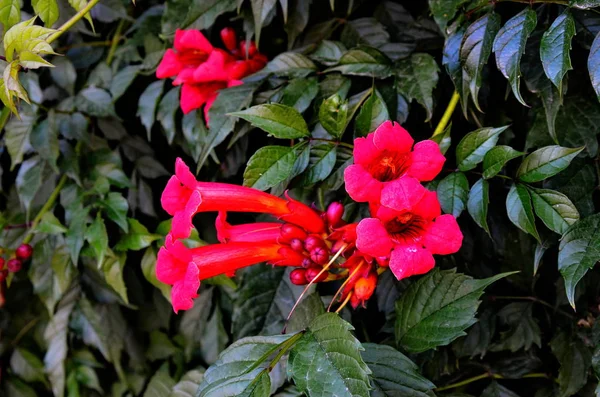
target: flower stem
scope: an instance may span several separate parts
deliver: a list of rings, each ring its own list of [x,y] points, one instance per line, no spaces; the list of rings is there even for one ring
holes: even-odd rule
[[[346,298],[342,303],[336,310],[335,313],[339,313],[347,304],[350,300],[353,294],[351,291]]]
[[[109,67],[113,60],[117,47],[118,44],[122,36],[121,35],[125,22],[123,18],[119,23],[117,27],[117,29],[112,39],[111,44],[108,55],[107,56],[106,62]]]
[[[31,223],[31,227],[23,240],[23,244],[27,244],[31,242],[36,228],[44,214],[50,210],[56,201],[62,189],[67,181],[67,175],[63,174],[55,188],[46,202]]]
[[[320,141],[332,143],[337,145],[345,147],[351,149],[355,148],[354,147],[353,145],[348,143],[334,140],[322,138],[312,138],[312,137],[308,139],[311,141]]]
[[[495,379],[505,379],[505,377],[499,374],[485,373],[480,375],[469,378],[462,381],[441,387],[434,389],[437,392],[448,390],[461,387],[477,381],[482,379],[486,379],[490,378]],[[548,374],[542,373],[532,373],[524,375],[520,379],[529,378],[541,378],[552,379]]]
[[[51,35],[46,41],[49,43],[51,43],[56,40],[65,32],[69,29],[82,18],[84,17],[86,13],[90,11],[100,0],[91,0],[84,8],[79,11],[72,17],[61,26],[59,27],[58,31]]]
[[[460,95],[455,91],[445,111],[432,136],[440,135],[445,129],[448,124],[455,109],[460,99]]]

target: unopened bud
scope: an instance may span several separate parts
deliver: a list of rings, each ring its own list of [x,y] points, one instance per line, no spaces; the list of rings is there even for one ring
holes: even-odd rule
[[[310,252],[310,256],[311,260],[318,264],[322,265],[327,263],[329,260],[329,255],[328,250],[323,247],[316,247],[311,251]]]
[[[301,228],[292,224],[286,223],[281,226],[280,237],[283,242],[289,242],[295,238],[301,240],[307,239],[307,233]]]
[[[33,252],[33,248],[28,244],[22,244],[16,249],[15,254],[17,258],[22,260],[26,260],[30,258]]]
[[[322,238],[318,236],[314,235],[311,235],[306,238],[304,245],[306,250],[309,252],[313,251],[315,248],[320,247],[326,247],[326,244]]]
[[[299,239],[297,238],[295,238],[290,241],[290,247],[295,251],[299,252],[303,252],[304,250],[304,246],[303,242]]]
[[[222,29],[220,33],[221,34],[221,38],[226,48],[230,51],[232,51],[236,49],[237,45],[237,39],[236,34],[234,29],[230,27],[225,27],[227,28]]]
[[[365,277],[361,278],[356,281],[354,288],[354,296],[361,301],[365,301],[369,299],[372,295],[375,290],[377,282],[377,277],[375,273],[371,272]]]
[[[344,212],[344,206],[339,202],[333,202],[327,207],[326,215],[329,226],[334,227],[339,224],[342,219]]]
[[[14,273],[20,271],[22,266],[22,262],[19,259],[13,258],[7,262],[7,268],[9,272]]]
[[[304,269],[294,269],[290,274],[290,281],[295,285],[304,285],[308,283],[307,279],[306,278],[306,270]]]
[[[384,267],[388,267],[389,265],[389,258],[387,257],[376,257],[376,262],[377,262],[379,266]]]
[[[240,50],[242,54],[240,54],[244,57],[249,56],[247,57],[252,57],[255,53],[256,55],[257,49],[255,43],[251,41],[249,42],[249,46],[247,41],[242,41],[240,44]]]
[[[307,269],[306,270],[306,278],[308,281],[319,282],[323,281],[328,278],[329,273],[326,271],[321,274],[319,276],[319,272],[320,274],[322,270],[322,268],[318,267],[311,267]]]
[[[302,263],[302,267],[307,268],[315,265],[315,263],[310,259],[305,257]]]
[[[0,270],[4,269],[5,265],[5,262],[4,258],[0,257]]]

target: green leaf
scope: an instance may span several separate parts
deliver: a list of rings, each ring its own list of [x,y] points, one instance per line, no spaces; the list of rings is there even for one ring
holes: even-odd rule
[[[110,83],[110,92],[114,102],[118,99],[125,93],[127,89],[132,83],[134,81],[140,70],[140,67],[137,65],[131,65],[125,67],[116,73]]]
[[[308,58],[300,53],[290,52],[285,52],[278,55],[266,65],[264,70],[272,73],[278,76],[288,76],[294,78],[299,78],[304,77],[316,71],[317,69],[316,65]]]
[[[294,148],[281,146],[264,146],[254,153],[248,162],[244,174],[244,186],[252,187],[263,191],[275,186],[288,178],[292,171],[296,158],[296,152]]]
[[[395,71],[397,78],[397,86],[398,90],[409,102],[414,99],[425,108],[427,115],[425,122],[427,122],[431,119],[433,110],[433,91],[437,84],[438,80],[439,68],[435,60],[431,55],[424,53],[415,53],[410,58],[398,61]]]
[[[65,236],[65,241],[69,250],[73,264],[77,264],[78,262],[79,255],[84,243],[84,238],[88,215],[89,211],[89,207],[81,207],[73,211],[70,222],[68,226],[68,230]]]
[[[72,8],[76,10],[78,12],[85,8],[88,4],[87,0],[70,0],[68,1]],[[94,27],[90,12],[87,12],[84,16],[84,17],[89,23],[93,30]]]
[[[142,123],[146,129],[148,140],[151,141],[151,129],[154,123],[156,110],[158,104],[159,98],[163,92],[164,82],[163,80],[159,80],[150,84],[142,93],[139,98],[136,116],[140,117]]]
[[[454,17],[461,6],[468,2],[468,0],[429,0],[429,5],[432,15],[442,31],[446,31],[446,26]]]
[[[509,81],[515,97],[525,106],[527,106],[520,93],[520,76],[521,78],[520,65],[521,57],[525,50],[526,43],[529,36],[533,31],[537,24],[537,13],[531,8],[525,8],[524,10],[507,21],[503,27],[499,30],[493,45],[493,51],[496,56],[496,63],[498,68]]]
[[[324,40],[319,43],[319,45],[316,50],[310,54],[311,58],[327,66],[332,66],[338,63],[342,56],[347,50],[343,43],[336,41]]]
[[[21,11],[20,13],[21,6],[19,0],[0,0],[0,22],[4,27],[3,31],[6,32],[13,26],[21,21]]]
[[[455,217],[459,216],[465,208],[467,203],[469,191],[469,185],[466,176],[461,172],[454,172],[447,176],[438,184],[437,191],[438,199],[442,209],[446,213],[451,214]]]
[[[589,96],[571,97],[559,111],[556,116],[556,136],[552,138],[561,142],[562,146],[575,147],[585,146],[583,154],[587,154],[590,157],[595,157],[598,153],[598,141],[597,137],[600,132],[600,105]]]
[[[494,380],[491,384],[482,391],[481,397],[519,397],[519,395],[513,392],[509,389],[499,384]]]
[[[223,325],[223,316],[220,307],[216,306],[213,311],[205,326],[200,339],[201,339],[200,348],[203,359],[209,364],[216,362],[219,354],[223,351],[228,344],[229,340],[228,334]]]
[[[555,145],[544,147],[533,152],[524,159],[517,172],[517,178],[524,182],[538,182],[555,175],[566,168],[570,163],[584,148],[568,148]]]
[[[21,164],[20,168],[15,181],[15,184],[20,201],[24,208],[27,216],[29,216],[31,204],[36,194],[42,185],[45,166],[38,156],[35,156],[30,158]]]
[[[46,381],[43,362],[34,354],[28,350],[21,348],[15,348],[10,358],[10,368],[13,373],[29,383],[35,382],[39,381],[45,383]]]
[[[481,111],[478,98],[479,90],[482,84],[482,78],[483,70],[486,65],[492,49],[493,41],[500,27],[500,16],[494,12],[490,12],[472,23],[467,29],[464,36],[461,47],[460,54],[463,70],[463,84],[462,95],[463,103],[466,104],[469,94],[472,96],[475,106]]]
[[[303,137],[309,135],[309,131],[306,123],[301,114],[295,108],[280,104],[265,104],[261,105],[257,105],[243,111],[229,113],[230,116],[239,117],[249,122],[253,125],[280,139],[294,139]]]
[[[155,250],[151,247],[147,248],[142,257],[140,264],[145,279],[149,282],[155,287],[160,290],[165,299],[170,302],[170,293],[171,287],[168,285],[158,281],[156,274],[156,266],[157,256]],[[191,311],[186,311],[187,314]],[[185,319],[185,313],[183,317]],[[198,301],[197,305],[200,303]]]
[[[158,105],[158,109],[156,114],[156,118],[160,123],[163,128],[169,144],[172,144],[175,137],[176,131],[175,115],[179,106],[179,87],[175,87],[165,94]]]
[[[262,28],[263,23],[265,22],[273,8],[277,6],[277,0],[252,0],[250,1],[254,18],[254,29],[257,43],[260,43],[260,36]]]
[[[535,221],[531,199],[528,189],[523,185],[517,183],[512,185],[506,199],[506,205],[508,216],[512,223],[525,232],[530,234],[540,241],[540,238],[535,225]]]
[[[65,89],[69,94],[73,95],[75,82],[77,77],[77,73],[73,65],[69,59],[65,57],[56,57],[52,59],[52,63],[55,67],[50,69],[50,73],[55,83],[59,86]]]
[[[52,109],[48,114],[48,118],[37,125],[32,131],[30,135],[30,142],[35,151],[37,151],[41,158],[47,161],[54,171],[58,173],[57,160],[59,156],[58,124],[55,112]]]
[[[111,96],[106,90],[92,86],[84,89],[76,96],[75,103],[78,110],[91,116],[100,117],[107,117],[115,115],[115,111]]]
[[[467,204],[467,208],[469,213],[475,222],[486,231],[489,236],[490,232],[487,222],[487,218],[489,199],[489,183],[484,179],[479,179],[472,187],[469,193]]]
[[[369,378],[370,370],[359,353],[363,349],[359,341],[351,334],[352,326],[334,313],[326,313],[313,320],[305,332],[290,352],[288,364],[288,373],[292,378],[296,386],[311,397],[328,396],[335,395],[341,397],[359,396],[364,397],[369,396]],[[320,374],[327,374],[326,378]]]
[[[503,126],[505,127],[493,128],[489,127],[476,130],[467,134],[459,143],[456,149],[456,156],[458,167],[461,171],[467,171],[476,167],[484,158],[488,151],[496,145],[500,134],[508,128],[508,126]]]
[[[152,377],[146,387],[143,397],[159,397],[168,395],[173,388],[176,384],[175,380],[169,375],[169,367],[168,363],[164,363],[159,369]]]
[[[385,102],[379,91],[375,89],[366,101],[362,105],[358,114],[355,120],[355,136],[359,137],[368,135],[369,132],[373,132],[380,125],[384,122],[391,119]]]
[[[236,396],[243,392],[263,371],[269,363],[268,358],[275,353],[280,345],[289,339],[292,335],[277,335],[275,336],[261,336],[244,338],[235,342],[222,352],[215,364],[206,370],[203,380],[197,392],[196,397],[220,397],[225,395]]]
[[[571,0],[570,2],[570,6],[581,9],[588,9],[598,7],[600,6],[600,1],[598,0]]]
[[[42,217],[40,222],[37,227],[36,232],[50,234],[61,234],[66,232],[67,230],[54,215],[52,212],[46,212]]]
[[[187,15],[184,22],[175,26],[178,28],[185,28],[201,30],[206,29],[212,26],[218,17],[224,13],[235,10],[236,4],[236,0],[194,0],[191,5],[187,2],[183,2],[186,6]],[[173,34],[175,29],[172,29],[168,34]]]
[[[311,146],[310,151],[310,158],[308,167],[304,175],[304,180],[305,184],[312,184],[323,180],[330,175],[335,165],[336,161],[337,145],[330,143],[324,143]]]
[[[507,163],[509,161],[523,155],[524,153],[518,151],[509,146],[499,145],[500,146],[495,146],[486,153],[483,160],[483,179],[489,179],[497,175]]]
[[[515,302],[507,305],[500,310],[497,315],[503,324],[508,327],[507,331],[501,333],[501,341],[492,347],[492,351],[496,351],[509,350],[513,352],[523,349],[527,351],[534,345],[541,347],[541,332],[539,327],[533,316],[533,302]]]
[[[457,273],[455,269],[442,271],[436,268],[407,288],[396,304],[396,315],[395,334],[398,345],[408,352],[414,353],[423,352],[436,347],[447,345],[458,337],[466,335],[465,330],[476,322],[474,317],[484,288],[496,281],[514,273],[502,273],[486,279],[476,280],[463,274]]]
[[[372,372],[371,393],[372,397],[398,396],[415,397],[426,397],[430,395],[428,392],[436,386],[419,373],[419,367],[403,354],[391,347],[383,344],[368,343],[364,343],[362,348],[366,349],[361,353],[362,357]]]
[[[106,282],[121,298],[125,303],[129,303],[126,286],[123,279],[123,269],[125,265],[125,256],[118,257],[109,250],[108,253],[109,254],[101,264],[101,268],[103,272]]]
[[[445,154],[451,145],[451,137],[452,123],[450,122],[446,128],[440,134],[434,135],[429,139],[437,143],[440,148],[441,154]]]
[[[341,98],[339,94],[335,94],[322,102],[319,111],[319,121],[323,127],[328,133],[337,138],[341,138],[349,121],[348,114],[348,101]]]
[[[344,25],[341,35],[341,41],[348,47],[355,47],[359,45],[365,45],[374,47],[378,47],[390,41],[390,36],[387,32],[384,27],[377,19],[370,17],[353,19]]]
[[[587,164],[583,165],[582,162],[576,161],[573,166],[568,168],[554,177],[544,182],[544,187],[555,190],[567,195],[576,206],[581,216],[587,216],[594,213],[593,193],[597,186],[597,177],[596,172],[592,164]]]
[[[575,287],[587,272],[590,269],[600,260],[600,214],[594,214],[577,222],[562,236],[559,247],[558,262],[558,268],[562,275],[565,281],[565,288],[567,296],[572,307],[575,307]]]
[[[35,12],[40,18],[44,22],[45,26],[51,27],[58,19],[59,15],[59,9],[56,0],[32,0],[32,6]]]
[[[106,200],[100,200],[100,204],[104,209],[108,218],[117,224],[123,231],[128,232],[128,226],[127,219],[126,215],[128,211],[128,204],[126,199],[119,193],[115,192],[108,193]]]
[[[545,74],[558,89],[560,93],[562,89],[562,80],[567,71],[572,69],[570,57],[571,43],[572,39],[576,32],[575,27],[575,22],[568,8],[563,13],[556,18],[550,27],[543,35],[540,47],[540,56]]]
[[[376,78],[385,78],[390,76],[392,72],[389,58],[379,50],[371,47],[361,47],[348,51],[340,58],[339,65],[328,69],[324,72],[332,72],[336,71],[347,75],[366,76]]]
[[[197,369],[193,369],[185,373],[179,381],[173,388],[171,392],[167,397],[195,397],[198,388],[203,379],[204,375],[204,370]]]
[[[31,107],[26,107],[25,110],[20,113],[20,118],[14,117],[9,120],[5,127],[4,141],[11,159],[11,170],[23,161],[23,157],[29,147],[30,135],[36,121],[36,116]]]
[[[456,91],[458,92],[462,92],[463,83],[462,76],[462,67],[460,55],[460,50],[463,38],[467,28],[463,25],[448,35],[443,50],[442,64],[444,65],[448,74],[452,80]],[[466,107],[467,101],[468,103],[467,97],[462,97],[463,107]],[[445,2],[445,0],[436,0],[434,1]]]
[[[577,393],[587,382],[589,368],[591,364],[591,355],[587,346],[578,338],[569,337],[565,332],[561,332],[550,342],[550,346],[560,365],[558,380],[560,388],[559,397],[568,397]]]
[[[305,79],[304,78],[294,79],[283,89],[282,96],[280,102],[284,105],[292,107],[301,113],[308,109],[311,103],[319,92],[318,80],[314,77]]]
[[[161,235],[149,233],[147,228],[138,221],[132,218],[128,218],[127,221],[129,226],[129,230],[126,235],[122,236],[122,237],[115,247],[115,250],[119,251],[132,250],[140,250],[149,246],[153,242],[163,237]]]
[[[98,267],[104,262],[104,256],[108,248],[108,236],[104,220],[100,215],[100,213],[98,213],[94,222],[89,225],[85,233],[85,238],[88,242],[93,250],[94,254],[97,259]]]
[[[532,199],[534,209],[537,215],[548,228],[561,235],[566,232],[570,225],[579,220],[579,214],[575,206],[567,196],[554,190],[542,189],[538,189],[529,187],[528,189]]]

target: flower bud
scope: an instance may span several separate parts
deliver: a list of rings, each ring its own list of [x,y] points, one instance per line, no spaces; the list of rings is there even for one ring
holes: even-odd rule
[[[294,269],[290,274],[290,281],[295,285],[304,285],[308,283],[307,279],[306,278],[306,270],[304,269]]]
[[[249,42],[249,46],[247,41],[242,41],[240,44],[240,49],[242,58],[243,57],[247,57],[245,56],[252,57],[257,52],[257,48],[254,42],[252,41]]]
[[[334,227],[339,224],[342,219],[344,212],[344,206],[339,202],[332,202],[328,207],[326,213],[327,220],[330,227]]]
[[[22,244],[16,249],[15,254],[17,258],[22,260],[26,260],[30,258],[33,252],[33,248],[28,244]]]
[[[327,271],[323,272],[319,277],[319,273],[323,270],[319,267],[311,267],[307,269],[306,270],[306,278],[308,281],[319,282],[323,281],[328,278],[329,273]]]
[[[308,258],[304,258],[303,262],[302,263],[302,267],[307,268],[315,265],[315,264],[312,260]]]
[[[7,268],[9,272],[14,273],[20,271],[22,266],[22,262],[19,259],[13,258],[7,262]]]
[[[320,247],[326,247],[326,244],[321,237],[315,235],[311,235],[306,238],[306,239],[304,243],[305,248],[308,252],[312,252],[315,248]]]
[[[220,33],[221,34],[221,38],[226,48],[230,51],[232,51],[236,49],[237,45],[237,39],[236,34],[234,29],[230,27],[225,27],[227,28],[222,29]]]
[[[311,260],[318,264],[322,265],[326,264],[329,260],[329,254],[327,249],[323,247],[316,247],[311,251],[310,252],[310,256]]]
[[[366,277],[361,278],[356,281],[354,288],[354,296],[361,301],[365,301],[369,299],[372,295],[375,290],[377,282],[377,277],[374,272],[370,272]]]
[[[301,228],[292,224],[286,223],[281,226],[281,232],[280,237],[282,242],[290,242],[292,239],[296,238],[300,240],[303,240],[307,238],[307,233]]]
[[[304,250],[304,246],[303,241],[297,238],[295,238],[290,241],[290,247],[295,251],[299,252],[303,252]]]
[[[4,269],[5,265],[5,262],[4,258],[0,257],[0,270]]]

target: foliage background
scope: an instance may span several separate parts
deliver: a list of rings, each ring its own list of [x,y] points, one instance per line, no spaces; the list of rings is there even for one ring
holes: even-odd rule
[[[341,335],[348,342],[341,352],[355,363],[349,376],[370,383],[372,396],[549,396],[594,395],[599,371],[599,272],[593,268],[600,257],[600,216],[597,211],[600,62],[600,2],[593,0],[519,1],[447,0],[412,1],[186,0],[128,2],[102,0],[91,9],[91,21],[80,20],[54,43],[54,51],[65,56],[45,56],[55,67],[21,71],[18,77],[31,101],[18,101],[19,118],[2,110],[0,246],[10,251],[33,231],[34,259],[10,279],[0,317],[0,365],[3,396],[185,396],[198,395],[224,395],[225,384],[253,396],[331,395],[319,388],[341,378],[348,361],[319,357],[331,367],[324,373],[300,364],[301,353],[329,347],[328,342]],[[197,165],[198,179],[245,184],[280,195],[288,187],[294,196],[323,208],[332,200],[347,200],[343,187],[343,168],[352,162],[351,139],[365,135],[387,118],[401,122],[419,141],[433,135],[447,152],[445,171],[429,187],[437,190],[444,211],[457,216],[466,239],[460,253],[436,262],[441,271],[397,282],[388,271],[381,276],[375,296],[365,309],[340,313],[355,329],[333,315],[321,316],[338,286],[325,285],[307,295],[287,326],[289,332],[306,329],[300,341],[275,369],[239,376],[264,350],[288,339],[280,335],[289,311],[303,289],[291,285],[284,270],[258,266],[240,273],[233,281],[223,278],[204,283],[194,309],[176,316],[171,311],[168,288],[155,279],[156,252],[169,228],[158,199],[178,155]],[[200,111],[183,116],[178,109],[178,89],[154,77],[155,69],[177,28],[202,29],[213,43],[219,43],[219,30],[232,25],[241,36],[256,39],[271,61],[265,70],[247,78],[243,86],[224,90],[212,108],[210,128],[205,128]],[[4,25],[39,14],[46,24],[62,25],[87,3],[61,0],[0,0],[0,22]],[[197,216],[198,233],[188,243],[214,242],[214,214]],[[234,117],[226,114],[270,102],[289,106],[274,108],[276,128],[264,127],[265,108],[254,107]],[[439,122],[452,103],[454,90],[462,97],[446,128]],[[368,210],[347,201],[346,220],[358,219]],[[61,191],[50,211],[40,210],[54,191]],[[233,366],[217,360],[219,353],[236,341],[227,351]],[[319,320],[336,332],[317,333]],[[204,370],[212,365],[213,376],[202,382]],[[285,135],[282,123],[297,132]],[[342,385],[338,395],[351,395]]]

